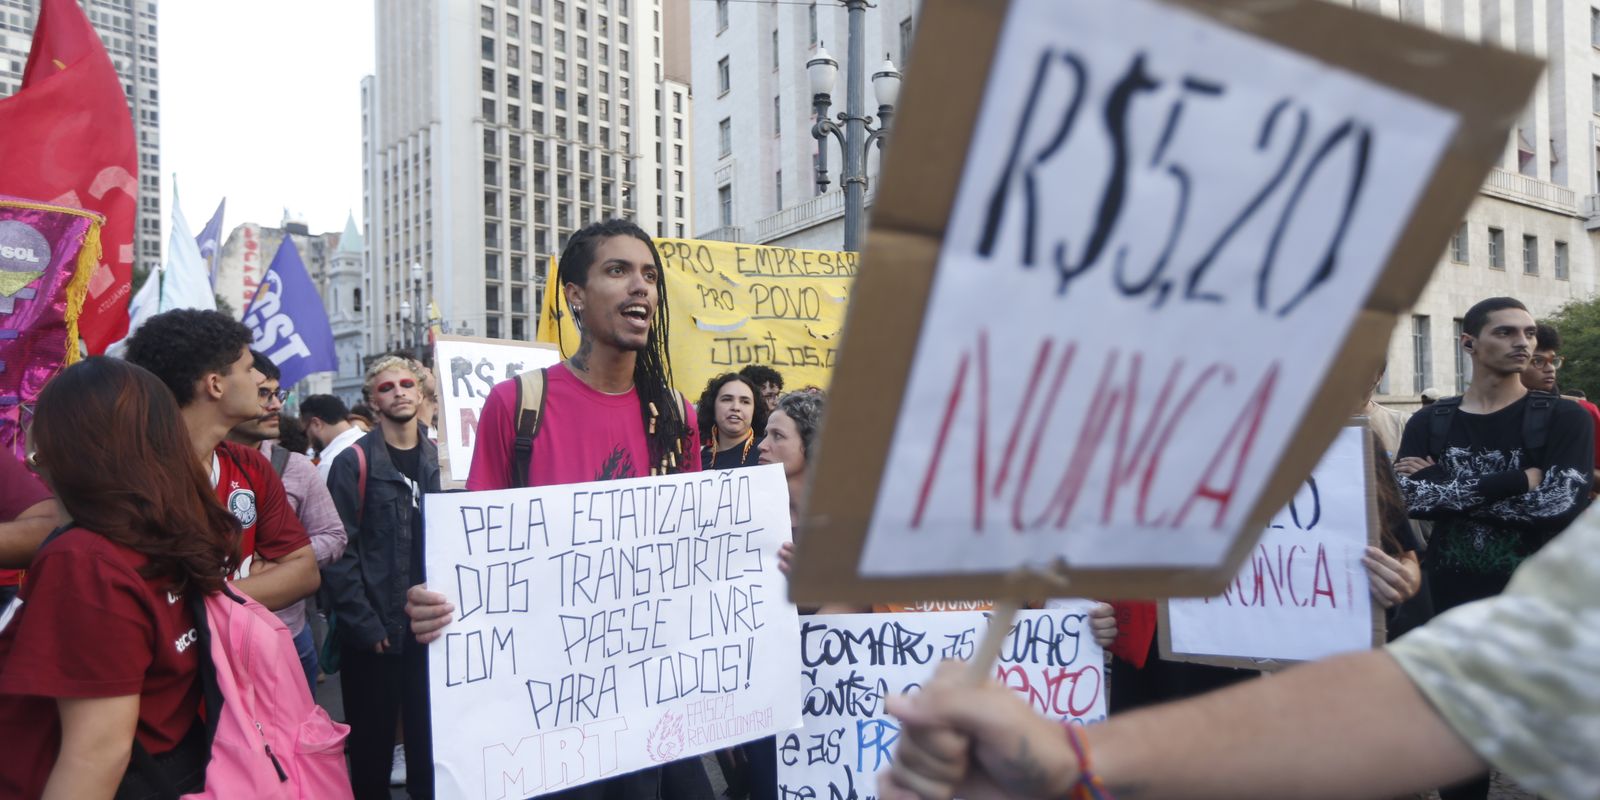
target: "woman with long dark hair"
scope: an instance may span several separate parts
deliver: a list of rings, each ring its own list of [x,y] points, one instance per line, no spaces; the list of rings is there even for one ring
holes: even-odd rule
[[[704,469],[727,469],[757,465],[759,457],[759,448],[766,428],[768,411],[754,382],[740,373],[730,372],[713,377],[708,383],[697,404],[698,425],[702,440],[701,463]]]
[[[31,434],[38,451],[29,459],[72,519],[39,550],[0,631],[0,727],[7,735],[0,757],[0,797],[95,798],[152,796],[127,770],[135,740],[151,754],[180,791],[198,791],[203,785],[206,756],[199,728],[200,685],[196,622],[183,598],[190,592],[216,592],[239,562],[238,524],[216,499],[171,393],[152,373],[121,360],[97,356],[63,370],[41,392]]]

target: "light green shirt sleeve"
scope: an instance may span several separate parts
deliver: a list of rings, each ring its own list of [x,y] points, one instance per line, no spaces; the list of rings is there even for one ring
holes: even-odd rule
[[[1481,757],[1530,790],[1553,800],[1591,800],[1600,796],[1600,509],[1591,508],[1556,539],[1520,567],[1503,595],[1453,609],[1389,646],[1391,653],[1445,720]]]

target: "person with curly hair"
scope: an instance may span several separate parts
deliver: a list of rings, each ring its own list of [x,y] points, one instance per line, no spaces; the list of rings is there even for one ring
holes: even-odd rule
[[[285,487],[266,457],[254,448],[224,439],[235,426],[258,418],[262,413],[249,329],[222,312],[182,308],[150,317],[128,340],[126,360],[151,372],[165,384],[177,401],[199,463],[206,469],[219,500],[241,523],[243,560],[233,576],[234,586],[273,611],[279,611],[314,593],[321,582],[311,542],[289,503]]]
[[[782,374],[772,367],[758,364],[750,364],[740,370],[740,374],[746,378],[757,388],[769,414],[776,410],[778,400],[783,393],[784,381]]]
[[[757,465],[759,456],[759,447],[767,421],[767,405],[760,400],[754,384],[742,374],[730,372],[711,378],[697,403],[698,420],[704,443],[701,452],[701,461],[706,469],[727,469]]]

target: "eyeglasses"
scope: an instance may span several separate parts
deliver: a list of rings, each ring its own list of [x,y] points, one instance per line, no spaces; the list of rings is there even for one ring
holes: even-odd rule
[[[402,379],[397,382],[390,381],[379,384],[375,389],[376,393],[382,394],[391,392],[395,389],[397,384],[400,388],[407,389],[414,389],[416,386],[416,381],[409,379]]]
[[[283,389],[273,390],[262,388],[258,390],[258,399],[263,405],[267,404],[270,400],[275,399],[282,404],[286,399],[290,391]]]
[[[1552,357],[1540,356],[1536,355],[1531,358],[1531,364],[1536,368],[1542,368],[1549,366],[1559,369],[1564,365],[1564,357],[1558,355]]]

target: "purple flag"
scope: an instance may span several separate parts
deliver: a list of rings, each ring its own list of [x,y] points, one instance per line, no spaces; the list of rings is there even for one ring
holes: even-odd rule
[[[226,199],[222,198],[213,216],[196,238],[197,245],[213,285],[216,277],[216,266],[221,247],[222,225]]]
[[[245,311],[242,321],[254,334],[252,347],[268,356],[281,370],[281,385],[288,388],[312,373],[338,370],[338,360],[330,324],[319,293],[310,278],[291,238],[286,237],[277,252],[255,296]]]

